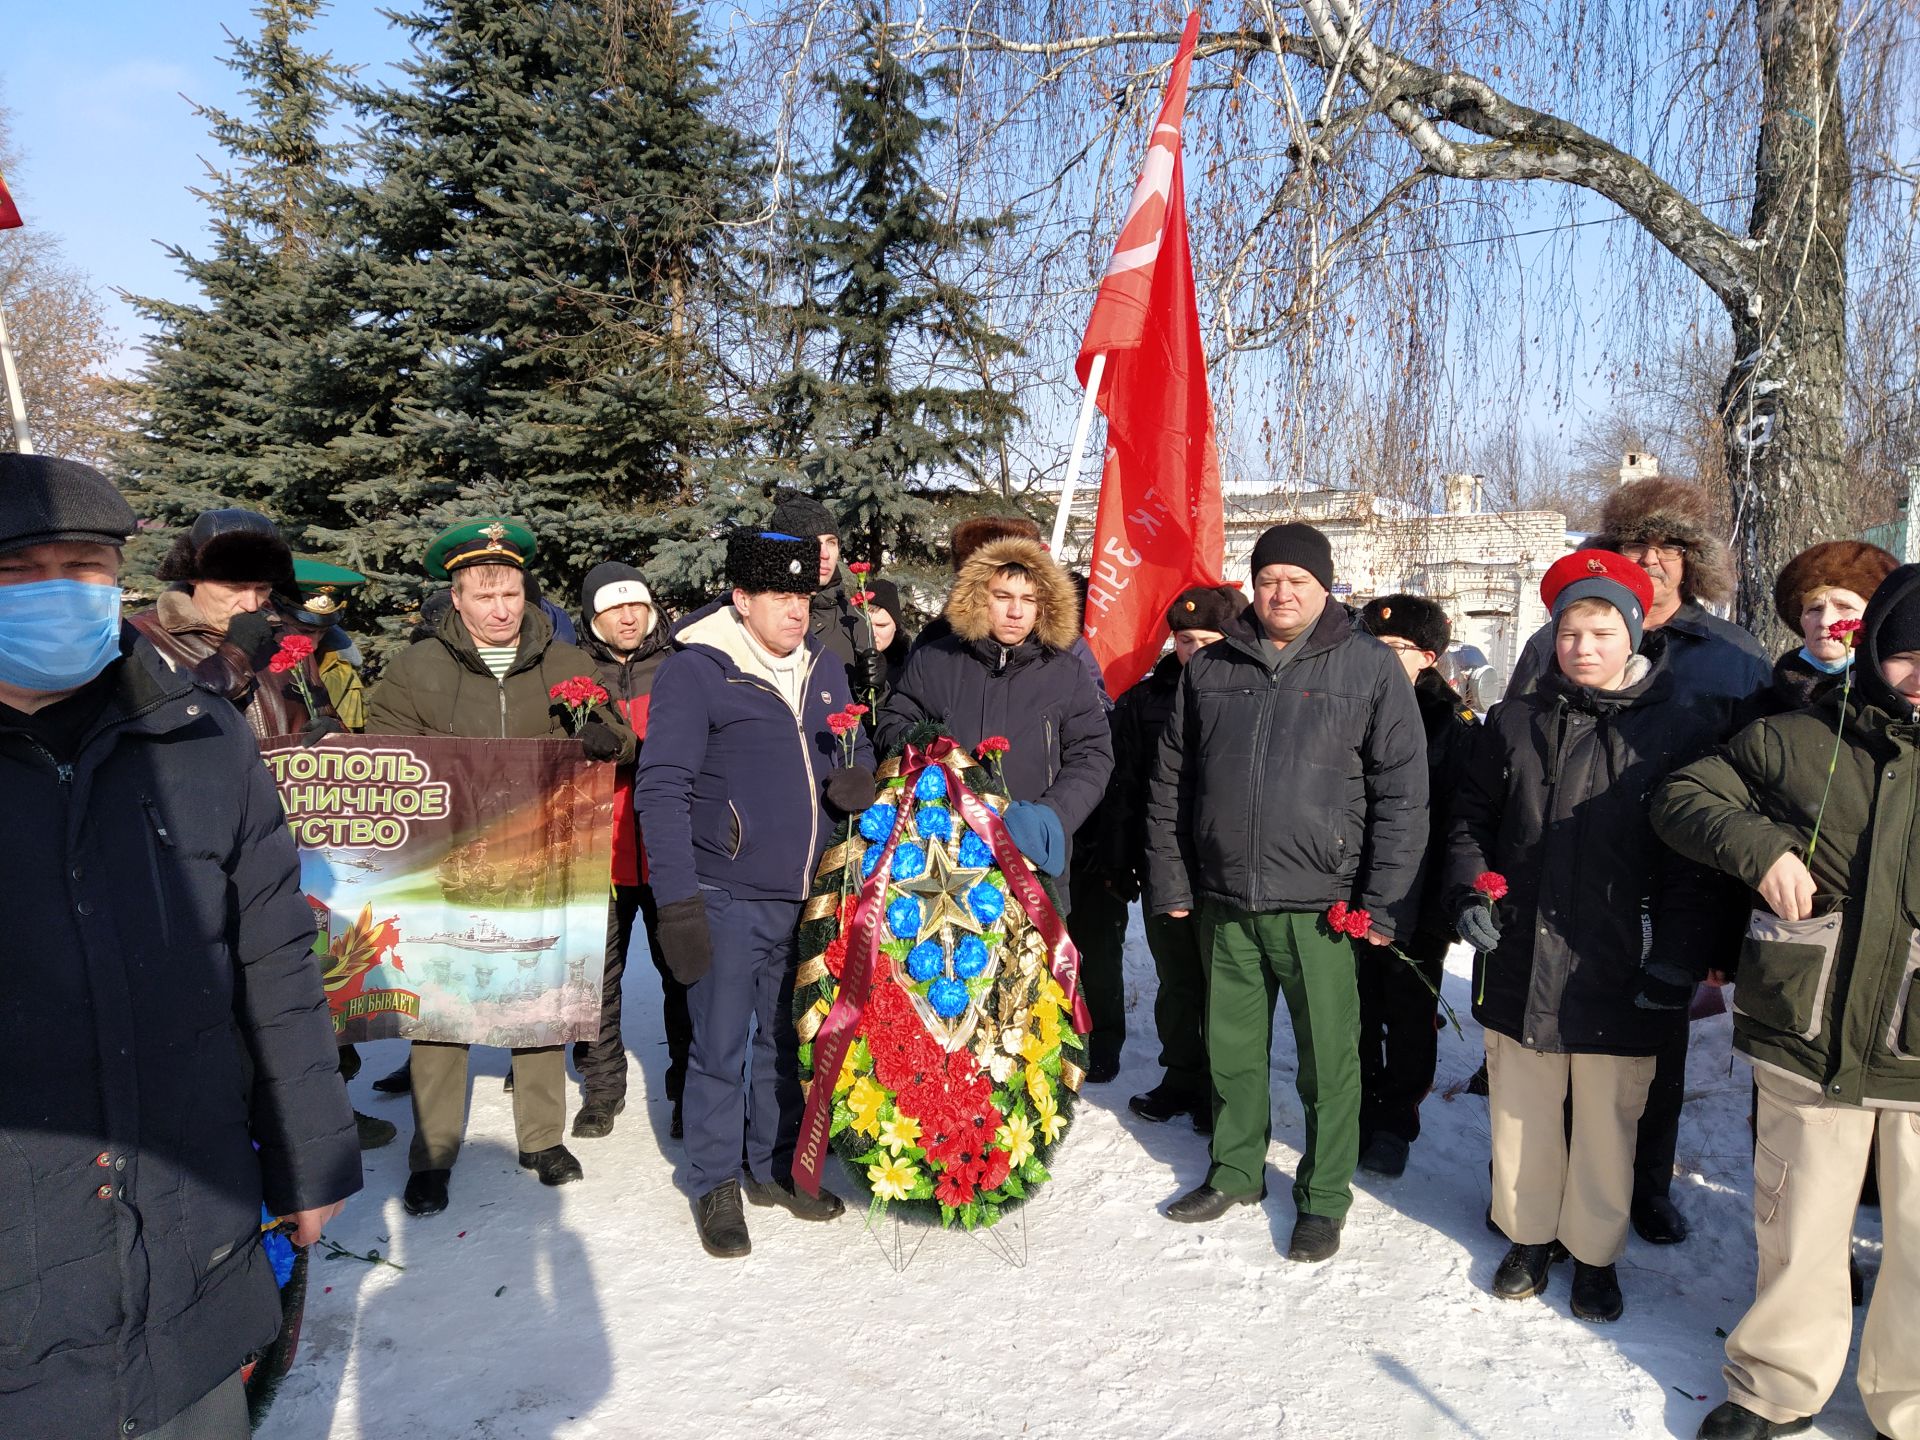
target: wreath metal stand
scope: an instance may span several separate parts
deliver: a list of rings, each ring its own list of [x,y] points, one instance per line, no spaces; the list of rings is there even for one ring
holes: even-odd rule
[[[1010,1268],[1024,1271],[1029,1261],[1028,1231],[1025,1221],[1028,1204],[1022,1204],[1009,1213],[1003,1213],[1002,1219],[993,1226],[966,1232],[971,1240]],[[1008,1226],[1013,1226],[1017,1235],[1017,1243],[1005,1233]]]
[[[916,1226],[920,1233],[909,1250],[906,1245],[903,1233],[907,1227],[897,1214],[889,1215],[891,1223],[887,1228],[885,1236],[876,1228],[873,1211],[870,1207],[865,1222],[867,1233],[872,1236],[883,1257],[896,1274],[903,1274],[916,1256],[933,1226]]]
[[[886,1217],[890,1222],[877,1224],[870,1209],[865,1220],[865,1227],[891,1269],[897,1274],[903,1274],[917,1256],[928,1236],[943,1228],[932,1222],[909,1225],[895,1213]],[[1022,1205],[993,1226],[963,1232],[974,1243],[1011,1269],[1024,1270],[1029,1264],[1029,1233],[1025,1219],[1026,1205]],[[909,1246],[904,1233],[911,1228],[919,1235]]]

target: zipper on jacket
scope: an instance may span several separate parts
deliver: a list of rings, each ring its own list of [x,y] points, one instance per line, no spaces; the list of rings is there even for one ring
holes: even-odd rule
[[[167,888],[162,871],[158,849],[152,844],[145,848],[160,922],[160,937],[163,944],[170,947],[172,943],[171,918]],[[156,804],[151,797],[143,794],[140,799],[159,847],[168,850],[175,849],[174,842],[164,823]]]
[[[1051,716],[1043,717],[1047,764],[1047,781],[1050,790],[1055,780],[1053,722]]]
[[[143,795],[140,801],[147,814],[156,836],[162,847],[169,850],[176,848],[174,842],[154,801],[151,797]]]
[[[1278,693],[1279,671],[1269,671],[1269,688],[1257,719],[1252,748],[1251,785],[1248,810],[1246,855],[1249,871],[1247,894],[1248,909],[1256,911],[1260,909],[1259,882],[1262,869],[1257,846],[1257,825],[1264,788],[1264,768],[1261,762],[1272,709]]]
[[[508,738],[508,709],[504,675],[497,678],[497,683],[499,702],[500,728],[501,738]]]
[[[55,772],[58,784],[65,789],[70,789],[74,776],[74,764],[60,762],[45,746],[31,736],[25,736],[29,744],[45,758]]]

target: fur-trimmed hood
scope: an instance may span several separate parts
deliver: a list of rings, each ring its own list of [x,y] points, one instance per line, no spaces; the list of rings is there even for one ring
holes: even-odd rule
[[[993,575],[1010,565],[1024,566],[1034,580],[1038,613],[1032,637],[1047,650],[1066,651],[1080,633],[1079,606],[1069,576],[1038,542],[1016,537],[992,541],[974,552],[962,567],[943,611],[958,638],[976,643],[990,636],[989,588]]]
[[[1597,548],[1618,551],[1628,545],[1664,540],[1685,547],[1686,556],[1682,590],[1683,600],[1725,604],[1733,596],[1733,576],[1728,552],[1711,519],[1709,498],[1705,489],[1691,482],[1657,477],[1621,484],[1603,503],[1598,528],[1588,543]]]

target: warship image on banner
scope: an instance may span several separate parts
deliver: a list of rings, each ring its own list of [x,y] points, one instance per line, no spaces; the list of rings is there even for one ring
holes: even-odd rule
[[[557,934],[522,938],[510,935],[484,916],[473,916],[474,924],[464,931],[416,937],[413,943],[420,945],[436,944],[454,948],[492,954],[517,954],[539,952],[553,948],[560,938]]]

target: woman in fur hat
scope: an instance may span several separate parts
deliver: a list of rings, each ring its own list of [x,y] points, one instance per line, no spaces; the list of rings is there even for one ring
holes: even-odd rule
[[[1807,707],[1841,684],[1856,653],[1844,639],[1835,639],[1830,631],[1836,622],[1860,619],[1881,581],[1897,567],[1898,562],[1887,550],[1861,541],[1841,540],[1812,545],[1784,566],[1774,584],[1775,613],[1790,630],[1802,636],[1803,644],[1782,655],[1775,663],[1772,685],[1762,709],[1767,714],[1782,714]]]

